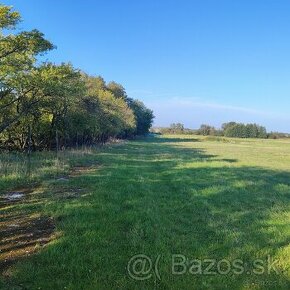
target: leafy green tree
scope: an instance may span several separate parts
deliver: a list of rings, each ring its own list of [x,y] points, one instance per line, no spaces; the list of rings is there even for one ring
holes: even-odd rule
[[[112,81],[108,83],[106,87],[116,98],[121,98],[127,101],[127,94],[124,87],[120,84],[117,83],[113,81]]]
[[[111,92],[103,92],[105,91],[99,93],[100,107],[101,109],[99,119],[101,127],[102,133],[102,137],[101,141],[106,141],[110,137],[116,137],[120,135],[126,131],[133,132],[136,126],[134,113],[128,106],[124,100],[120,98],[115,98]]]
[[[267,135],[266,128],[258,125],[256,124],[246,124],[238,123],[230,122],[232,123],[227,123],[226,126],[223,126],[224,130],[224,135],[228,137],[247,138],[267,138]]]
[[[144,135],[148,133],[150,128],[151,128],[154,118],[154,116],[153,111],[149,109],[145,106],[143,102],[139,101],[140,100],[129,99],[129,107],[132,109],[136,119],[136,125],[135,134],[138,135]]]
[[[234,122],[230,122],[222,124],[222,130],[225,131],[230,127],[234,126],[238,123]]]
[[[93,77],[95,76],[90,76],[87,74],[83,72],[82,73],[82,78],[86,86],[87,91],[86,94],[88,95],[92,95],[101,90],[107,90],[106,83],[103,77],[99,76]]]
[[[70,65],[63,64],[59,66],[48,63],[32,70],[29,75],[27,73],[25,80],[28,86],[32,87],[30,91],[23,97],[18,99],[9,109],[13,109],[10,113],[10,125],[7,129],[9,133],[10,139],[17,139],[15,126],[21,128],[22,132],[27,132],[28,126],[32,127],[33,140],[34,146],[46,145],[48,148],[51,144],[57,130],[63,140],[66,140],[67,113],[75,99],[84,92],[84,87],[80,78],[80,74]],[[20,91],[22,82],[14,86],[14,94]],[[14,123],[12,121],[14,117]]]
[[[0,133],[24,116],[30,111],[36,101],[32,99],[36,94],[37,89],[33,81],[33,78],[36,72],[36,68],[34,66],[38,55],[52,49],[53,45],[45,39],[42,33],[37,30],[25,31],[14,34],[10,33],[6,35],[2,30],[15,29],[20,20],[20,16],[18,12],[14,12],[11,7],[0,5],[0,82],[1,86],[0,95]]]
[[[20,20],[20,16],[19,12],[15,11],[12,11],[12,8],[13,7],[0,4],[0,29],[9,29],[13,28],[18,24]]]
[[[134,113],[123,98],[117,98],[111,91],[107,89],[105,82],[100,82],[100,77],[94,77],[86,76],[85,81],[87,89],[86,96],[82,97],[78,109],[79,111],[74,113],[74,117],[83,120],[79,124],[83,124],[82,129],[83,139],[87,142],[104,142],[111,137],[125,136],[127,132],[134,132],[136,125]]]
[[[23,150],[32,143],[34,149],[48,149],[81,144],[91,144],[99,142],[105,142],[110,138],[119,137],[123,138],[138,134],[146,134],[151,126],[154,117],[153,112],[138,100],[129,99],[123,86],[113,81],[107,84],[101,76],[94,77],[78,70],[69,64],[56,65],[51,63],[38,63],[38,56],[54,48],[52,44],[45,39],[42,33],[36,30],[5,34],[8,29],[16,29],[21,17],[18,12],[13,11],[11,7],[0,5],[0,136],[0,147],[5,148]]]

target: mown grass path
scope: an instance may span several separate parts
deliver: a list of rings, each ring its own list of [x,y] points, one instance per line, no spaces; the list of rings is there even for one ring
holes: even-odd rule
[[[39,211],[54,218],[58,237],[36,254],[16,264],[9,279],[4,281],[3,285],[24,287],[24,289],[87,289],[289,289],[290,285],[290,228],[289,224],[290,212],[290,143],[283,141],[232,140],[228,142],[203,139],[167,136],[159,138],[148,138],[103,149],[84,161],[99,164],[94,170],[86,172],[67,181],[53,181],[43,194],[46,201],[33,207]],[[153,262],[158,258],[158,272],[152,270],[150,278],[143,281],[135,280],[128,274],[127,264],[131,257],[137,254],[143,254],[151,258]],[[172,275],[172,256],[176,254],[182,255],[190,260],[199,258],[203,272],[208,264],[203,260],[210,259],[216,261],[211,269],[211,274],[200,273],[191,261],[183,274],[183,267],[177,269],[182,275]],[[68,188],[79,188],[82,193],[75,198],[64,198],[57,193]],[[233,264],[237,259],[243,262],[244,272],[235,274]],[[254,264],[257,259],[264,269],[263,273],[253,274]],[[275,267],[278,271],[267,271],[269,257],[276,261]],[[230,272],[225,274],[228,264],[217,262],[224,259],[230,263]],[[224,274],[216,274],[218,270]]]

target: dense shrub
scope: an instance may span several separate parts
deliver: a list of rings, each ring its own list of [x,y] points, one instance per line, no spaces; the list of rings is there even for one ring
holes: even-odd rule
[[[15,29],[20,20],[20,14],[13,11],[11,7],[0,5],[0,116],[0,148],[4,149],[23,150],[27,148],[34,149],[47,149],[84,144],[102,143],[113,137],[127,138],[135,135],[148,133],[154,117],[153,112],[144,105],[141,101],[129,99],[123,86],[115,82],[106,83],[102,77],[90,76],[68,64],[56,65],[52,63],[40,63],[37,56],[54,48],[53,44],[46,40],[41,32],[36,30],[19,32]],[[10,29],[14,29],[15,33],[6,32]]]

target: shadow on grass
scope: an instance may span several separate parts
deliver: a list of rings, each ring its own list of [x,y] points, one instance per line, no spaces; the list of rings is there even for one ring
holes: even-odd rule
[[[172,144],[157,143],[149,140],[145,143],[127,145],[128,155],[121,151],[113,151],[110,156],[112,163],[119,164],[112,172],[112,180],[117,183],[121,180],[129,184],[132,191],[123,195],[116,194],[109,197],[109,201],[118,203],[120,208],[120,217],[119,227],[124,231],[123,238],[132,246],[132,250],[128,250],[127,258],[135,254],[142,253],[155,257],[160,254],[166,257],[164,266],[161,270],[164,280],[160,282],[160,288],[168,286],[173,279],[172,289],[191,288],[201,289],[199,285],[208,283],[207,289],[219,284],[217,288],[232,289],[251,287],[270,289],[274,287],[286,290],[289,286],[289,276],[284,274],[289,260],[285,261],[279,255],[282,249],[286,250],[290,241],[287,229],[290,197],[288,193],[290,189],[290,173],[286,172],[247,166],[241,167],[225,166],[221,165],[220,161],[231,164],[236,163],[236,159],[219,159],[216,155],[206,154],[202,149],[192,149],[179,147]],[[170,254],[184,254],[190,259],[198,258],[225,259],[229,260],[240,259],[248,265],[252,265],[254,259],[261,259],[265,262],[268,256],[279,258],[280,270],[279,274],[273,272],[262,275],[217,275],[216,277],[184,275],[180,277],[170,275]],[[125,249],[119,246],[118,253]],[[143,284],[149,287],[148,281]],[[201,162],[196,168],[196,162]]]
[[[179,137],[174,138],[170,138],[159,136],[161,137],[149,137],[144,140],[146,140],[151,143],[153,142],[156,143],[176,143],[193,142],[200,142],[199,139],[195,138],[187,137],[189,138],[177,138]]]
[[[61,217],[62,240],[48,247],[41,253],[19,266],[15,281],[21,282],[25,281],[26,288],[47,287],[59,289],[69,285],[74,285],[75,289],[95,289],[99,287],[110,289],[150,289],[154,288],[169,289],[289,289],[289,257],[283,258],[282,252],[287,250],[290,240],[289,231],[290,173],[248,166],[235,167],[236,160],[208,154],[201,149],[182,148],[179,144],[183,141],[160,141],[156,138],[143,141],[136,141],[99,153],[99,159],[105,166],[95,174],[79,177],[78,182],[91,190],[92,195],[74,203],[51,201],[50,210]],[[266,260],[268,256],[278,259],[279,272],[264,273],[260,275],[249,275],[245,272],[240,275],[192,275],[188,273],[181,275],[171,275],[171,254],[181,254],[190,259],[226,259],[231,262],[235,259],[240,259],[250,267],[254,259]],[[144,254],[154,259],[161,254],[159,266],[160,281],[153,274],[152,278],[144,281],[137,281],[130,278],[127,271],[127,263],[135,254]]]
[[[224,158],[219,160],[222,161],[230,163],[234,163],[238,162],[238,159]]]

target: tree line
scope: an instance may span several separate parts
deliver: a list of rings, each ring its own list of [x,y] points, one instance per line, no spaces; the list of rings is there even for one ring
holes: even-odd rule
[[[255,124],[246,124],[233,122],[223,123],[221,130],[218,130],[212,126],[203,124],[199,129],[197,132],[200,135],[209,136],[207,135],[220,136],[230,137],[243,138],[266,138],[268,137],[267,132],[265,127]]]
[[[282,133],[276,132],[267,132],[266,128],[257,124],[246,124],[234,122],[227,122],[222,125],[221,129],[218,129],[213,126],[205,124],[202,124],[199,129],[196,130],[185,128],[182,123],[172,123],[169,127],[163,128],[153,128],[152,132],[156,133],[165,134],[193,134],[207,136],[220,136],[240,138],[267,138],[272,139],[285,138],[289,138],[290,136],[289,134]]]
[[[153,121],[154,116],[152,110],[148,109],[141,101],[128,97],[123,86],[113,81],[108,83],[101,76],[91,76],[67,63],[63,63],[59,65],[49,62],[40,62],[42,55],[56,47],[45,38],[43,33],[37,30],[15,32],[21,19],[20,14],[8,6],[0,4],[0,149],[24,150],[29,147],[35,150],[50,149],[77,145],[103,143],[112,138],[127,138],[148,133]]]

